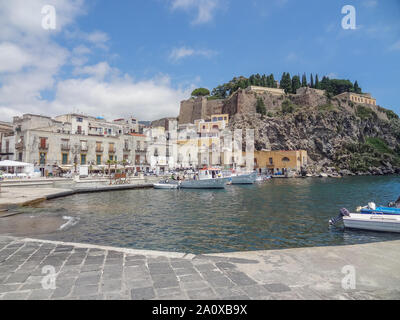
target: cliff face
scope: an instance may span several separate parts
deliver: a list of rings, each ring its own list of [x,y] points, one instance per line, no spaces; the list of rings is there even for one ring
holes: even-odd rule
[[[400,119],[392,112],[374,105],[356,104],[344,96],[328,97],[324,91],[307,88],[301,88],[296,95],[277,95],[269,92],[257,93],[250,90],[239,90],[224,100],[209,100],[205,98],[192,99],[182,102],[179,123],[192,123],[198,119],[209,119],[214,114],[229,114],[231,119],[230,126],[231,130],[251,128],[255,130],[256,150],[293,150],[302,149],[308,151],[311,165],[308,170],[312,172],[340,172],[344,174],[384,174],[400,172]],[[256,104],[261,98],[266,108],[266,115],[262,116],[256,113]]]
[[[344,174],[381,174],[400,173],[400,123],[399,119],[385,120],[378,117],[362,118],[345,109],[321,110],[317,108],[301,108],[292,114],[286,115],[276,115],[272,117],[263,117],[258,114],[238,114],[234,116],[230,124],[230,130],[251,128],[255,130],[256,150],[295,150],[300,149],[307,150],[311,164],[308,169],[309,173],[324,172],[336,172]]]

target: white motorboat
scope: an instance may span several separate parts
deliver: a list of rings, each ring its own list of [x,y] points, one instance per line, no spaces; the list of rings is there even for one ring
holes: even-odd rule
[[[352,213],[348,216],[343,217],[343,222],[346,228],[364,230],[384,232],[389,232],[400,233],[400,216],[389,215],[381,214],[354,214]]]
[[[233,186],[234,185],[253,184],[256,182],[257,178],[257,173],[251,173],[247,174],[242,174],[232,175],[231,177]]]
[[[154,184],[154,188],[157,189],[179,189],[180,185],[180,183],[178,182],[171,182],[168,180],[164,181],[160,181],[159,183]]]
[[[195,177],[195,179],[191,180],[182,181],[180,187],[183,189],[224,189],[229,179],[223,177],[220,169],[212,168],[205,168],[201,170],[200,169],[198,174]]]
[[[330,220],[329,222],[331,226],[335,226],[337,224],[342,220],[345,228],[362,230],[382,232],[387,232],[400,233],[400,215],[374,214],[351,213],[346,209],[342,208],[340,212],[339,216]]]

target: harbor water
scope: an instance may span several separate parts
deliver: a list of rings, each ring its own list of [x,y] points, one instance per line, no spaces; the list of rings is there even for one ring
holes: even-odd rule
[[[400,240],[400,235],[330,228],[328,224],[329,219],[338,215],[340,209],[344,207],[352,211],[358,206],[372,201],[384,205],[400,196],[400,176],[386,176],[384,177],[351,177],[340,179],[274,179],[262,184],[246,186],[227,186],[226,190],[158,190],[148,189],[91,194],[84,194],[45,202],[33,208],[25,208],[23,215],[36,219],[56,216],[64,219],[65,223],[62,229],[37,236],[44,239],[141,249],[194,253],[210,253],[340,245],[344,245],[393,240]]]

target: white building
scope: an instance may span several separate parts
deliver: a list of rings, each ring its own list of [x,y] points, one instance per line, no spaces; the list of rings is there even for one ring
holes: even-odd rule
[[[70,114],[59,116],[54,119],[48,117],[29,114],[19,117],[15,117],[13,123],[15,138],[15,159],[20,161],[34,164],[36,170],[41,172],[45,176],[54,172],[56,168],[76,170],[79,165],[106,166],[109,160],[122,162],[138,171],[149,170],[149,165],[147,158],[146,136],[138,134],[139,126],[137,120],[133,118],[109,122],[102,118],[97,118],[79,114]]]

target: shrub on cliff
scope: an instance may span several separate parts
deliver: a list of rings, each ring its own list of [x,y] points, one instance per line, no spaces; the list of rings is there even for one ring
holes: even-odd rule
[[[199,97],[208,96],[210,95],[210,91],[208,89],[204,88],[197,88],[199,89],[195,89],[192,93],[192,96],[195,97]]]
[[[360,105],[358,105],[356,111],[356,115],[363,120],[372,119],[377,119],[378,117],[377,115],[371,108]]]
[[[282,104],[282,113],[285,114],[289,114],[293,113],[295,109],[295,105],[289,100],[285,100]]]
[[[263,100],[264,99],[258,98],[257,101],[256,107],[256,111],[257,113],[263,115],[261,116],[265,116],[267,111],[266,108],[265,104]]]

